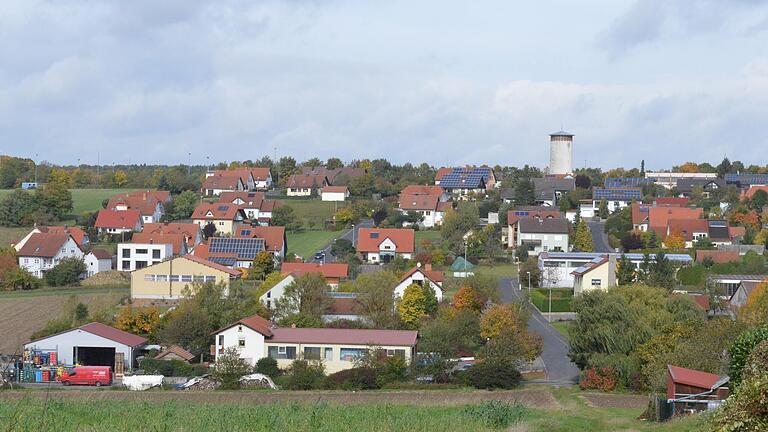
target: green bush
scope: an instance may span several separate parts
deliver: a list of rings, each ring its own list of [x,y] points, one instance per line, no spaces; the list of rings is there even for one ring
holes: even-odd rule
[[[252,367],[240,357],[237,348],[232,347],[226,349],[222,355],[218,356],[216,364],[212,369],[212,376],[221,383],[221,389],[238,389],[240,386],[240,378],[248,374],[252,371]]]
[[[305,390],[320,389],[325,387],[326,381],[323,364],[319,362],[311,362],[301,359],[294,360],[286,372],[283,382],[283,386],[287,389],[292,390]]]
[[[482,402],[478,405],[469,406],[465,408],[464,414],[471,418],[480,419],[485,426],[489,428],[500,429],[505,429],[521,421],[527,415],[527,410],[523,405],[518,402],[511,403],[495,400]]]
[[[563,290],[552,290],[552,312],[571,312],[571,304],[572,294],[570,290],[565,291]],[[531,302],[542,312],[549,312],[549,295],[548,290],[533,290],[531,293]]]
[[[78,282],[81,275],[85,273],[87,269],[82,259],[71,257],[61,259],[58,264],[46,272],[45,277],[46,283],[51,286],[60,286],[74,284]]]
[[[140,364],[140,368],[149,374],[160,374],[166,376],[182,377],[199,376],[206,373],[206,368],[201,365],[192,365],[177,359],[169,360],[160,360],[149,358],[144,358]]]
[[[408,365],[405,359],[401,357],[393,356],[395,357],[387,357],[382,363],[378,372],[377,382],[379,386],[394,382],[402,382],[407,380],[409,376]]]
[[[509,389],[516,387],[520,383],[521,375],[513,363],[506,361],[488,359],[477,363],[462,373],[461,379],[469,385],[479,389],[492,389],[496,388]]]
[[[278,366],[276,359],[269,357],[265,357],[258,360],[255,369],[256,373],[260,373],[268,376],[272,378],[279,376],[281,372]]]
[[[677,273],[677,277],[679,281],[682,285],[695,286],[702,286],[705,284],[706,278],[708,272],[706,267],[702,265],[695,265],[693,266],[680,268]]]
[[[768,324],[763,326],[752,328],[740,334],[736,339],[729,349],[730,359],[730,381],[733,389],[738,388],[742,378],[742,374],[749,356],[755,347],[764,340],[768,340]]]
[[[377,380],[378,373],[375,369],[364,367],[359,367],[340,371],[328,376],[328,382],[330,386],[336,389],[351,390],[368,390],[381,388]]]

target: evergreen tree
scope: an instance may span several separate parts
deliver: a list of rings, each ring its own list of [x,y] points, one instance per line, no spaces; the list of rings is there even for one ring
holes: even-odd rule
[[[623,253],[617,264],[616,275],[618,285],[627,285],[633,283],[635,279],[635,268],[631,261],[626,257]]]
[[[606,200],[602,198],[599,204],[598,215],[601,219],[607,219],[609,215],[609,212]]]
[[[580,220],[575,230],[573,246],[576,251],[585,252],[590,252],[594,251],[594,246],[592,236],[589,228],[585,220]]]
[[[645,174],[645,161],[643,160],[641,160],[640,171],[641,176],[644,176]]]

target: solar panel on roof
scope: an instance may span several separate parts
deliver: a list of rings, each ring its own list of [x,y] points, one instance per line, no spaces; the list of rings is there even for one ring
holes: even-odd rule
[[[637,187],[653,183],[653,180],[648,178],[606,178],[604,183],[606,188],[634,187]]]
[[[237,260],[235,258],[227,257],[212,257],[208,260],[215,263],[226,266],[233,266],[235,265]]]
[[[264,239],[258,238],[212,238],[209,248],[210,253],[214,254],[219,253],[234,253],[241,259],[252,259],[261,251],[265,250],[265,244]]]
[[[725,177],[726,182],[733,183],[739,183],[743,185],[768,184],[768,174],[726,174]]]
[[[642,191],[638,189],[621,189],[595,188],[593,191],[593,198],[597,200],[605,199],[606,200],[615,200],[628,201],[634,199],[638,200],[642,198]]]
[[[227,211],[229,207],[230,206],[225,205],[221,205],[219,206],[218,207],[218,211]]]

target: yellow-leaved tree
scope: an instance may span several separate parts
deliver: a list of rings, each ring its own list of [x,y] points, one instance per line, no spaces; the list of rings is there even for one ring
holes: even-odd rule
[[[160,321],[160,313],[158,308],[154,307],[149,307],[135,308],[128,306],[122,308],[116,319],[116,327],[127,332],[146,337],[151,335],[159,325]]]
[[[483,305],[477,292],[470,287],[461,287],[453,297],[451,302],[455,309],[460,311],[467,310],[478,312],[482,309]]]
[[[757,285],[748,296],[746,303],[739,311],[738,316],[739,320],[750,327],[768,324],[768,282],[764,282]]]
[[[400,314],[401,320],[411,328],[418,328],[422,320],[428,316],[428,298],[421,286],[414,284],[410,284],[404,291],[403,296],[398,305],[398,310]]]
[[[668,235],[664,242],[665,246],[670,249],[685,249],[685,239],[680,234],[674,233],[669,235]]]

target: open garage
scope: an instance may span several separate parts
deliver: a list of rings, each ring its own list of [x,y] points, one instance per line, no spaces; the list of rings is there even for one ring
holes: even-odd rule
[[[142,353],[142,348],[148,342],[145,338],[99,323],[90,323],[80,327],[35,340],[25,344],[25,350],[43,350],[56,352],[60,363],[71,365],[110,366],[117,372],[136,367],[136,357]]]

